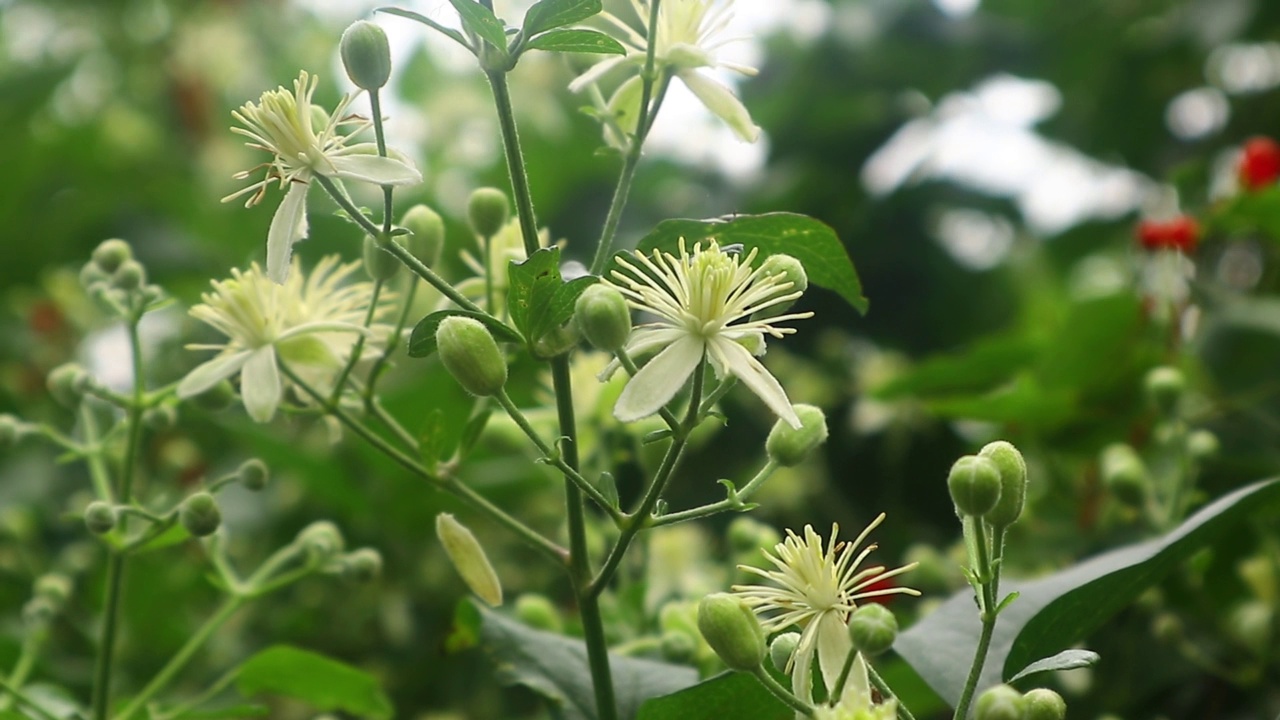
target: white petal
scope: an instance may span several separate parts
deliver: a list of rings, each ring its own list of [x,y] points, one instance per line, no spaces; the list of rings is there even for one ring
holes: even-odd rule
[[[576,93],[602,78],[607,73],[630,60],[629,56],[613,56],[596,64],[570,82],[568,89],[572,92]]]
[[[741,345],[725,337],[715,337],[709,343],[710,352],[717,357],[727,370],[741,381],[765,403],[776,414],[794,428],[800,429],[801,423],[782,387],[766,368]]]
[[[726,122],[739,138],[747,142],[755,142],[760,137],[760,128],[754,124],[746,108],[730,89],[719,82],[703,74],[693,70],[686,70],[677,73],[686,85],[710,111]]]
[[[402,186],[422,183],[422,175],[416,168],[404,161],[388,157],[383,157],[376,155],[352,154],[329,158],[331,164],[337,177],[383,185]]]
[[[847,628],[841,620],[837,611],[832,610],[822,613],[815,621],[818,626],[816,632],[817,651],[823,679],[827,688],[833,689],[840,676],[845,661],[852,647]]]
[[[792,691],[800,700],[806,703],[812,703],[812,679],[811,668],[815,653],[813,634],[814,628],[806,628],[793,654],[791,671]]]
[[[293,244],[307,236],[306,198],[309,185],[298,181],[291,186],[273,217],[269,230],[267,242],[267,264],[266,273],[269,278],[279,284],[283,284],[288,275]]]
[[[232,354],[216,357],[196,367],[182,379],[176,389],[176,393],[179,398],[189,398],[204,392],[219,382],[232,376],[243,367],[251,353],[247,350]]]
[[[241,373],[241,393],[246,410],[252,419],[259,423],[268,422],[273,418],[282,396],[282,386],[273,346],[268,345],[253,352],[247,360]]]
[[[620,421],[631,422],[651,415],[657,412],[674,397],[698,366],[703,356],[704,343],[693,337],[685,336],[667,347],[637,372],[623,390],[614,409],[614,414]]]
[[[859,652],[853,663],[839,702],[843,706],[855,711],[864,711],[870,709],[872,705],[872,700],[868,670],[864,657]]]

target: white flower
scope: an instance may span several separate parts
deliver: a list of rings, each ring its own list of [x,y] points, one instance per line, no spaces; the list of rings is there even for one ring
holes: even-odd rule
[[[919,591],[903,587],[873,587],[888,579],[913,569],[913,564],[886,571],[884,565],[858,570],[859,565],[877,547],[873,543],[854,554],[866,538],[885,518],[882,513],[851,543],[837,542],[838,528],[835,524],[824,550],[822,538],[807,524],[802,538],[792,531],[766,557],[776,568],[771,570],[739,565],[744,570],[771,581],[778,586],[758,585],[733,586],[734,590],[762,617],[762,624],[768,633],[795,625],[801,628],[801,636],[791,661],[792,690],[805,702],[812,701],[812,671],[815,658],[827,688],[834,687],[852,646],[847,629],[848,618],[860,600],[894,594],[920,595]]]
[[[891,699],[879,704],[873,700],[866,661],[860,652],[856,655],[840,697],[828,705],[824,704],[815,708],[813,720],[897,720],[897,699]]]
[[[801,294],[784,276],[751,269],[756,249],[744,257],[726,252],[713,240],[704,250],[699,242],[690,254],[681,239],[678,256],[655,250],[651,258],[638,251],[633,255],[638,265],[619,255],[617,261],[623,270],[615,270],[608,282],[620,290],[633,308],[658,316],[657,321],[635,329],[625,350],[633,356],[663,348],[629,382],[615,405],[615,417],[627,423],[656,413],[674,397],[706,356],[719,376],[732,375],[740,380],[793,428],[801,425],[781,385],[754,356],[765,353],[765,334],[779,339],[795,329],[776,326],[775,322],[812,317],[812,312],[785,314],[765,319],[749,319],[755,312],[796,300]]]
[[[273,153],[272,161],[237,174],[235,179],[246,179],[265,166],[266,174],[264,178],[225,198],[224,202],[252,192],[245,207],[261,202],[269,184],[275,181],[288,190],[270,225],[267,246],[267,276],[281,284],[288,274],[292,245],[307,236],[306,197],[312,175],[362,181],[382,185],[410,185],[422,182],[421,174],[403,157],[379,157],[375,143],[346,144],[349,137],[371,126],[371,120],[345,115],[352,96],[344,96],[331,115],[310,102],[319,79],[302,70],[292,92],[283,87],[263,93],[258,104],[247,103],[232,115],[246,127],[233,127],[231,131],[251,138],[247,146]],[[356,126],[350,135],[339,134],[342,125]]]
[[[724,68],[749,76],[757,74],[755,68],[721,60],[716,57],[716,50],[737,38],[718,39],[732,18],[733,0],[664,0],[659,8],[656,29],[655,63],[660,72],[669,72],[680,79],[709,110],[726,122],[739,138],[754,143],[759,137],[760,131],[741,102],[728,87],[701,70],[705,68]],[[654,38],[654,31],[647,28],[650,13],[643,0],[631,0],[632,7],[647,30],[643,35],[607,11],[599,16],[618,30],[619,39],[630,48],[625,56],[615,56],[598,63],[573,81],[569,89],[576,92],[597,81],[614,69],[626,65],[644,67],[648,46],[646,35]],[[618,91],[618,97],[625,97],[638,105],[640,98],[637,77],[629,80]],[[632,112],[629,123],[633,128],[636,113]]]
[[[283,362],[310,385],[330,393],[337,374],[349,359],[357,338],[362,334],[375,343],[390,330],[386,325],[376,323],[366,330],[362,325],[372,299],[372,283],[346,281],[361,267],[358,262],[340,265],[337,255],[323,258],[307,279],[297,266],[282,286],[265,276],[256,263],[248,271],[232,270],[232,279],[212,282],[213,290],[202,296],[203,303],[193,307],[189,313],[229,337],[225,344],[189,345],[188,349],[219,350],[219,355],[192,370],[178,385],[177,395],[184,398],[198,395],[223,380],[240,373],[241,394],[247,412],[257,422],[268,422],[275,414],[287,385],[282,380],[278,364]]]

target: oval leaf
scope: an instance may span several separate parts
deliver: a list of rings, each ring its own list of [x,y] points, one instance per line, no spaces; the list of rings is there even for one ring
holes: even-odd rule
[[[497,18],[491,10],[475,0],[448,0],[459,14],[463,25],[495,48],[505,52],[507,48],[505,28],[503,23]]]
[[[325,656],[297,648],[282,645],[269,648],[253,656],[240,667],[236,681],[238,691],[244,696],[249,697],[264,693],[287,696],[304,702],[321,711],[341,710],[352,714],[377,720],[390,719],[393,715],[393,706],[371,675]]]
[[[532,37],[545,31],[583,21],[601,12],[603,8],[601,0],[542,0],[533,5],[525,15],[522,30],[525,37]]]
[[[618,41],[607,35],[598,31],[582,29],[570,29],[566,30],[554,30],[538,36],[528,43],[528,48],[558,52],[626,55],[626,50]]]
[[[1052,656],[1033,662],[1008,679],[1011,683],[1041,672],[1076,669],[1090,666],[1096,663],[1101,657],[1095,652],[1082,649],[1067,649]]]
[[[445,310],[432,313],[422,319],[414,328],[411,334],[408,347],[408,356],[416,358],[427,357],[436,351],[436,331],[440,323],[446,318],[452,316],[469,317],[485,324],[498,342],[523,342],[523,337],[516,331],[490,315],[479,312],[460,310]]]

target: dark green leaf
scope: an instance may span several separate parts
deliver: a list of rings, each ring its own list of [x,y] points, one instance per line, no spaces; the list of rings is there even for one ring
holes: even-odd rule
[[[525,37],[531,38],[545,31],[583,21],[601,12],[602,8],[602,0],[541,0],[528,9],[521,29]]]
[[[1203,508],[1165,536],[1104,553],[1052,575],[1032,581],[1002,581],[1002,591],[1019,591],[1020,597],[1000,614],[977,692],[999,683],[1014,671],[1025,667],[1031,660],[1059,652],[1100,627],[1110,617],[1218,534],[1232,527],[1261,506],[1280,497],[1280,480],[1261,481],[1237,490]],[[954,706],[961,693],[981,629],[971,591],[966,590],[953,595],[941,607],[900,635],[894,647],[947,702]]]
[[[583,641],[533,629],[481,607],[482,623],[481,640],[497,664],[498,676],[503,683],[525,685],[548,700],[565,720],[594,720],[597,716],[592,682]],[[647,660],[611,655],[610,660],[619,716],[623,720],[633,720],[645,700],[670,694],[696,684],[697,672],[691,668]]]
[[[553,30],[538,36],[528,43],[528,48],[558,52],[626,55],[626,50],[618,41],[607,35],[598,31],[583,29],[569,29],[565,30]]]
[[[247,697],[263,694],[280,695],[300,700],[321,711],[339,710],[377,720],[393,717],[393,707],[373,676],[322,655],[289,646],[277,645],[257,653],[241,666],[236,680],[238,692]]]
[[[576,300],[586,288],[600,279],[593,276],[582,277],[566,283],[562,279],[559,264],[560,248],[540,249],[522,263],[510,262],[509,269],[508,311],[516,327],[528,340],[531,345],[563,324],[572,317]]]
[[[1041,672],[1076,669],[1090,666],[1096,663],[1101,657],[1093,651],[1073,648],[1061,651],[1055,655],[1033,662],[1007,680],[1011,683]]]
[[[1023,377],[1013,383],[990,392],[954,397],[931,399],[926,401],[930,411],[939,416],[1003,423],[1021,423],[1040,428],[1051,428],[1069,419],[1076,404],[1072,393],[1062,388],[1043,388],[1035,378]]]
[[[445,310],[432,313],[422,319],[413,329],[408,344],[408,356],[416,358],[427,357],[436,351],[436,332],[440,323],[445,319],[452,316],[469,317],[485,324],[498,342],[523,342],[521,335],[500,321],[485,313],[461,310]]]
[[[250,704],[240,704],[216,709],[200,710],[193,710],[174,716],[173,720],[238,720],[242,718],[259,717],[267,717],[270,713],[270,709],[266,705]]]
[[[416,12],[394,7],[383,7],[377,9],[376,12],[381,12],[406,18],[422,23],[434,29],[452,39],[465,47],[471,48],[466,39],[461,33],[454,29],[442,25]]]
[[[460,15],[463,25],[494,47],[505,52],[507,47],[505,28],[503,24],[494,14],[491,10],[475,0],[448,0]]]
[[[1038,352],[1037,345],[1024,336],[1000,337],[980,340],[962,352],[932,357],[921,362],[903,374],[872,390],[872,394],[879,399],[887,400],[909,395],[950,395],[988,390],[1007,381],[1036,357]]]
[[[550,302],[547,306],[545,312],[533,326],[533,337],[538,339],[559,327],[572,318],[578,297],[589,287],[599,281],[599,277],[591,276],[583,276],[563,284],[557,288]]]
[[[483,432],[492,413],[492,408],[486,405],[467,421],[459,441],[459,451],[464,456],[470,451]]]
[[[868,300],[862,296],[861,284],[853,264],[834,230],[821,222],[803,215],[788,213],[771,213],[760,215],[738,215],[708,220],[675,219],[662,222],[638,244],[637,250],[648,252],[656,249],[675,253],[682,237],[688,247],[701,240],[714,239],[721,245],[741,244],[748,250],[757,249],[761,259],[774,254],[789,254],[801,262],[811,283],[835,291],[860,313],[868,311]]]
[[[641,707],[638,720],[718,720],[723,717],[738,720],[789,720],[796,714],[763,687],[753,676],[741,673],[724,673],[673,694],[647,701]]]

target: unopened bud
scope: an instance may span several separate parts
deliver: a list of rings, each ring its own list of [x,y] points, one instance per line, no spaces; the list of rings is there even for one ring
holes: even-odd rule
[[[849,635],[854,647],[869,658],[881,654],[891,648],[895,641],[898,633],[898,623],[896,617],[889,609],[878,603],[867,603],[857,608],[850,616],[848,627]]]
[[[445,367],[464,389],[474,395],[482,397],[491,396],[499,392],[507,381],[507,365],[502,353],[487,328],[477,320],[461,316],[451,316],[441,321],[435,334],[440,358]]]
[[[976,703],[975,712],[975,720],[1024,720],[1025,702],[1021,693],[1010,686],[1002,684],[989,688],[980,695]]]
[[[828,432],[824,413],[819,407],[805,404],[795,404],[793,409],[802,424],[799,428],[794,428],[781,418],[775,423],[766,440],[766,450],[770,458],[778,464],[785,467],[797,466],[817,447],[827,440]]]
[[[388,39],[384,31],[377,25],[371,22],[361,20],[354,23],[345,30],[340,40],[340,52],[344,66],[349,77],[356,86],[365,90],[378,90],[387,84],[391,70],[391,59]]]
[[[1100,461],[1101,474],[1104,485],[1122,502],[1131,506],[1140,506],[1145,500],[1150,482],[1146,467],[1136,451],[1129,445],[1122,443],[1114,443],[1103,450]]]
[[[363,265],[367,275],[374,281],[386,281],[392,279],[401,267],[401,262],[393,255],[379,246],[373,238],[366,236],[363,242],[362,250],[363,256]]]
[[[402,218],[401,225],[410,231],[410,235],[397,238],[397,242],[403,240],[405,246],[413,256],[428,267],[435,267],[439,260],[445,242],[445,228],[443,220],[439,214],[425,205],[419,204],[410,208]]]
[[[15,415],[7,414],[0,414],[0,449],[9,447],[17,442],[23,430],[23,424]]]
[[[544,595],[533,593],[524,593],[517,598],[515,604],[515,615],[526,625],[533,628],[555,633],[562,633],[564,628],[563,621],[560,613],[551,600]]]
[[[703,598],[698,606],[697,624],[700,632],[715,652],[730,669],[746,672],[752,671],[760,666],[766,653],[765,633],[757,617],[740,597],[726,593],[714,593]]]
[[[769,653],[771,662],[776,670],[781,673],[787,673],[790,669],[790,663],[800,640],[800,634],[796,632],[787,632],[776,636],[769,646]]]
[[[350,553],[344,558],[342,566],[344,576],[356,582],[365,583],[371,582],[381,575],[383,564],[382,556],[378,551],[372,548],[361,548]]]
[[[950,494],[958,513],[963,516],[982,517],[994,509],[1000,498],[1002,486],[1000,470],[990,459],[978,456],[966,456],[959,459],[953,464],[947,481]]]
[[[221,512],[213,496],[206,492],[197,492],[185,499],[179,507],[179,520],[183,527],[194,537],[205,537],[216,531],[221,524]]]
[[[697,650],[697,641],[687,633],[679,631],[669,631],[662,633],[660,639],[660,648],[663,658],[669,662],[680,663],[687,663],[693,658]]]
[[[583,335],[591,345],[597,349],[612,353],[622,348],[630,337],[632,327],[631,314],[625,298],[615,287],[602,283],[598,283],[587,288],[577,300],[575,307],[575,319]]]
[[[735,554],[753,553],[765,548],[773,547],[782,540],[776,528],[745,515],[734,519],[727,528],[726,535],[730,547]]]
[[[774,297],[804,292],[808,287],[809,283],[806,270],[799,260],[787,254],[776,254],[765,258],[758,271],[765,277],[774,277],[779,284]],[[794,299],[766,307],[758,313],[760,317],[772,317],[782,314],[794,304]]]
[[[1272,626],[1275,614],[1269,602],[1264,600],[1254,598],[1241,602],[1232,609],[1227,616],[1226,626],[1233,637],[1260,658],[1267,658],[1269,649],[1274,647],[1272,643]]]
[[[253,458],[241,464],[237,470],[238,479],[241,485],[250,491],[262,491],[266,486],[269,479],[269,469],[263,461],[257,458]]]
[[[1003,528],[1012,525],[1022,513],[1024,506],[1028,476],[1026,463],[1021,453],[1011,443],[1004,441],[995,441],[984,446],[979,453],[979,457],[984,457],[991,461],[999,471],[1001,482],[1000,497],[995,507],[983,518],[994,527]]]
[[[345,547],[345,541],[340,530],[330,521],[321,520],[313,522],[301,530],[297,537],[297,542],[302,545],[313,562],[318,563],[328,559],[342,552]]]
[[[1063,698],[1055,691],[1045,688],[1035,688],[1024,694],[1024,720],[1065,720],[1066,714],[1066,704]]]
[[[509,201],[505,193],[495,188],[485,187],[476,189],[471,195],[468,201],[467,216],[470,225],[475,234],[485,238],[493,237],[503,228],[509,217]]]
[[[84,368],[77,363],[66,363],[53,369],[47,377],[47,387],[52,397],[60,404],[68,408],[74,408],[78,406],[91,380]]]
[[[1187,449],[1190,455],[1195,459],[1202,462],[1216,457],[1221,449],[1221,443],[1215,434],[1207,430],[1196,430],[1189,434],[1187,440]]]
[[[115,272],[124,262],[133,258],[131,247],[126,241],[118,239],[109,239],[99,244],[91,254],[92,263],[105,275],[109,275]]]
[[[33,585],[33,596],[43,598],[59,608],[65,605],[70,597],[72,589],[72,582],[67,576],[59,573],[49,573],[39,577]]]
[[[449,513],[440,513],[436,520],[436,533],[453,565],[472,592],[493,608],[503,604],[503,593],[501,584],[481,545],[472,533]]]
[[[552,330],[537,340],[534,345],[533,352],[534,356],[541,359],[550,359],[566,353],[578,345],[581,338],[577,325],[571,322]]]
[[[29,625],[41,625],[50,621],[58,613],[58,607],[47,598],[37,596],[32,598],[23,606],[22,613],[23,621]]]
[[[111,285],[126,292],[136,290],[146,284],[146,272],[142,264],[131,259],[123,262],[111,275]]]
[[[148,408],[143,412],[142,419],[145,426],[156,431],[163,431],[171,429],[176,425],[177,419],[177,411],[174,406],[167,404],[163,404]]]
[[[118,513],[114,506],[104,501],[94,501],[85,507],[83,518],[86,526],[93,534],[102,535],[110,532],[115,528],[118,521]]]
[[[1176,415],[1178,408],[1179,402],[1185,390],[1185,378],[1181,371],[1173,367],[1162,366],[1153,369],[1147,373],[1144,382],[1144,387],[1150,401],[1161,414],[1168,416]]]

